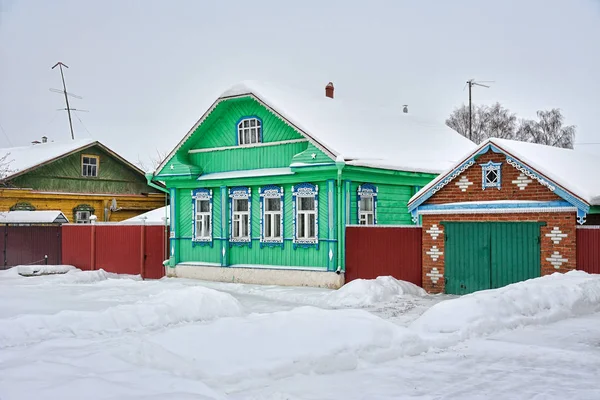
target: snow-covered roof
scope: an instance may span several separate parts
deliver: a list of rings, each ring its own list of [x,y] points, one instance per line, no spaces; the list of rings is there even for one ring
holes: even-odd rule
[[[3,179],[8,178],[55,159],[90,145],[95,142],[91,139],[77,139],[67,141],[43,143],[32,145],[8,148],[0,148],[0,158],[8,154],[6,161],[9,172]]]
[[[8,212],[0,212],[0,224],[40,224],[63,223],[68,223],[68,219],[66,217],[61,211],[10,211]]]
[[[430,189],[441,181],[464,161],[476,154],[491,144],[500,150],[525,164],[536,172],[590,205],[600,205],[600,179],[596,176],[600,168],[600,158],[581,151],[518,141],[503,139],[491,138],[484,142],[474,151],[467,154],[448,170],[440,175],[417,193],[409,200],[409,205],[426,194]]]
[[[438,122],[421,119],[409,113],[403,113],[401,108],[377,106],[366,101],[361,103],[353,102],[338,96],[333,99],[326,97],[321,91],[308,93],[300,89],[293,89],[252,81],[245,81],[232,87],[221,95],[220,99],[237,96],[252,94],[313,140],[317,142],[335,159],[342,157],[348,165],[365,166],[406,171],[438,173],[450,167],[467,151],[474,148],[475,144],[445,125],[443,121]]]
[[[149,224],[165,224],[165,217],[169,218],[170,214],[170,207],[165,206],[147,212],[139,215],[120,222],[122,224],[138,224],[143,222]]]

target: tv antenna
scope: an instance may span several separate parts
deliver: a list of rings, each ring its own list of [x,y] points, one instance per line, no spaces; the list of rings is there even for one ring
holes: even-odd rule
[[[57,110],[66,110],[68,114],[69,123],[71,136],[74,141],[74,134],[71,113],[71,111],[82,111],[87,112],[87,110],[81,110],[70,107],[69,102],[69,96],[78,99],[82,99],[82,97],[74,94],[68,93],[66,87],[63,69],[63,67],[70,68],[62,62],[58,62],[50,69],[54,69],[58,66],[60,70],[63,88],[63,90],[56,89],[52,88],[49,89],[51,92],[64,94],[66,104],[66,108]]]
[[[483,83],[493,83],[496,81],[476,81],[473,79],[471,79],[466,81],[465,88],[468,84],[469,90],[469,139],[472,140],[472,87],[475,86],[479,86],[487,88],[491,87],[490,86]]]

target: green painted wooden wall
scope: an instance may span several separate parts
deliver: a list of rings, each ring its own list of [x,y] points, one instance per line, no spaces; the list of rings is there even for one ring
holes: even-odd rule
[[[329,233],[327,228],[329,215],[328,211],[326,182],[310,182],[319,186],[319,236],[320,242],[318,251],[315,247],[302,248],[293,246],[293,213],[292,190],[290,184],[284,185],[284,247],[260,247],[260,206],[259,185],[251,186],[251,203],[252,247],[232,245],[229,249],[227,265],[242,264],[254,264],[280,266],[327,267],[328,253],[327,241]],[[197,262],[220,263],[221,259],[220,233],[221,229],[221,200],[219,187],[210,187],[213,192],[213,246],[192,244],[192,220],[193,222],[191,191],[187,189],[177,189],[177,205],[178,211],[176,231],[176,237],[179,242],[179,262],[193,261]],[[229,225],[224,228],[225,238],[229,238]],[[227,204],[227,221],[230,213],[229,203]]]
[[[376,182],[352,182],[350,192],[351,197],[350,212],[351,224],[358,224],[358,188],[361,183],[372,183],[376,185],[378,189],[377,202],[377,225],[413,225],[410,213],[408,212],[407,203],[414,193],[414,187],[405,185],[379,184]]]
[[[157,190],[148,186],[145,177],[98,147],[94,146],[45,165],[13,179],[10,184],[14,187],[25,188],[31,188],[37,190],[80,193],[100,193],[123,194],[158,193]],[[100,161],[98,172],[98,177],[86,177],[82,176],[81,158],[83,154],[100,156]]]
[[[204,174],[217,172],[243,170],[269,168],[277,168],[288,167],[292,158],[297,154],[305,150],[307,146],[307,142],[298,142],[267,147],[243,147],[232,149],[202,153],[195,153],[190,155],[191,162],[200,167]]]

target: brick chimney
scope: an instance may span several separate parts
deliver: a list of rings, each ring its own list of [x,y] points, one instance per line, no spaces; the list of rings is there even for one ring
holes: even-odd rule
[[[326,85],[325,92],[326,97],[333,99],[334,97],[334,86],[332,82],[330,82]]]

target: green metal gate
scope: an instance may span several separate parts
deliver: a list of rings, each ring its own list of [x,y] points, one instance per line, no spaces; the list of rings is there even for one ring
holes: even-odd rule
[[[445,232],[445,265],[446,293],[453,294],[466,294],[481,290],[500,287],[517,282],[540,276],[540,227],[544,223],[532,222],[444,222]]]

